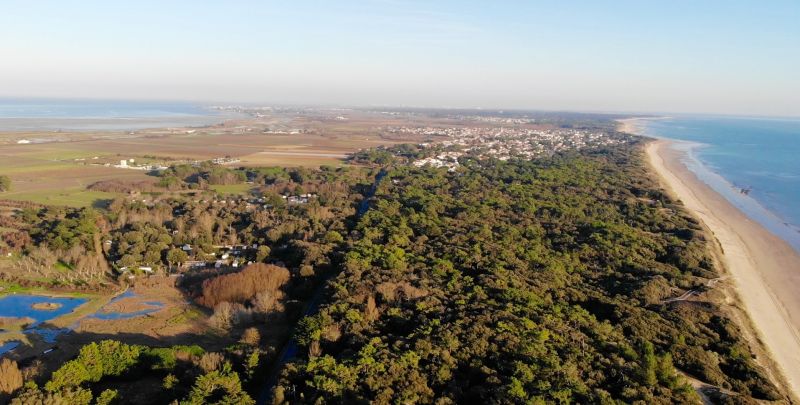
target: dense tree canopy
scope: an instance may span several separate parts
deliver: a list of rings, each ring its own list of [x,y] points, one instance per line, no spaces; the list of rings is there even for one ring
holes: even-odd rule
[[[647,173],[638,143],[560,154],[535,160],[495,160],[461,156],[457,171],[408,165],[427,150],[411,144],[361,151],[352,158],[361,168],[226,168],[207,163],[175,166],[161,174],[157,192],[116,199],[107,210],[25,207],[18,209],[1,242],[19,254],[18,265],[32,282],[83,287],[127,282],[130,272],[180,271],[179,288],[207,313],[209,329],[229,346],[221,350],[189,346],[149,347],[110,341],[91,343],[53,372],[21,387],[16,364],[3,363],[10,376],[0,392],[15,395],[14,403],[126,403],[143,394],[129,387],[143,380],[154,387],[150,403],[251,403],[265,386],[267,370],[282,371],[274,390],[274,403],[681,403],[699,400],[683,375],[687,374],[735,393],[737,402],[780,398],[733,322],[713,300],[665,301],[690,289],[705,291],[708,280],[719,276],[701,225],[663,193]],[[253,186],[247,195],[224,195],[208,190],[208,184],[235,184],[245,182]],[[296,352],[292,343],[279,350],[293,332],[299,351],[288,364],[280,363]]]
[[[657,189],[645,172],[636,148],[628,146],[619,149],[560,155],[536,161],[481,162],[465,158],[456,174],[440,169],[396,167],[380,185],[371,209],[362,217],[348,241],[344,272],[332,283],[328,304],[316,315],[303,319],[297,340],[306,349],[301,359],[287,367],[275,394],[276,402],[387,403],[418,403],[629,402],[684,402],[696,400],[695,393],[677,372],[676,368],[748,396],[772,400],[779,397],[732,324],[710,303],[687,302],[667,304],[662,301],[689,288],[699,288],[716,275],[698,224]]]

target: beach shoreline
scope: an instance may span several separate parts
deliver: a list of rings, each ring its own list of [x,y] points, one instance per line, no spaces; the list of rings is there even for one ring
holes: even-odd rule
[[[800,398],[800,295],[795,294],[794,287],[800,280],[800,255],[786,242],[746,215],[695,175],[683,162],[686,152],[672,147],[678,142],[664,139],[650,142],[644,147],[648,162],[666,189],[683,202],[684,206],[705,224],[718,242],[722,252],[721,259],[724,269],[733,280],[737,294],[760,340],[771,355],[772,361],[785,380],[788,389],[795,398]],[[621,130],[631,133],[640,133],[634,124],[621,123]]]
[[[654,116],[650,117],[636,117],[619,119],[615,120],[617,123],[617,131],[640,136],[649,136],[644,133],[644,130],[646,123],[654,120],[660,120],[669,119],[672,117],[666,116]]]

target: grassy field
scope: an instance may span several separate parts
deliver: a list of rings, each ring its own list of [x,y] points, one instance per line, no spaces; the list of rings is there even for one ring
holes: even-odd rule
[[[335,151],[309,151],[305,153],[302,151],[265,151],[246,155],[241,157],[241,165],[246,166],[256,166],[307,167],[317,167],[325,165],[336,166],[344,165],[345,154]]]
[[[121,194],[87,190],[78,188],[72,188],[70,189],[48,189],[26,192],[14,192],[0,195],[3,198],[11,200],[24,201],[29,201],[41,204],[77,207],[86,207],[99,205],[120,195]]]
[[[97,295],[79,292],[55,292],[44,288],[32,287],[24,287],[14,283],[9,283],[4,281],[0,281],[0,297],[9,294],[26,294],[47,296],[54,297],[88,298],[89,299],[97,297]]]
[[[88,164],[84,161],[77,161],[73,159],[84,158],[90,159],[99,154],[87,141],[73,144],[86,146],[88,150],[54,150],[53,144],[35,145],[20,145],[26,148],[22,148],[15,145],[5,145],[0,147],[0,173],[10,176],[12,180],[12,187],[10,191],[0,194],[1,199],[36,202],[41,204],[80,207],[92,206],[117,197],[118,194],[86,190],[86,187],[97,181],[112,179],[146,179],[147,175],[142,172]]]
[[[101,165],[105,163],[117,164],[120,160],[134,158],[138,162],[165,164],[230,156],[240,159],[239,165],[252,166],[317,167],[323,165],[342,166],[348,154],[359,150],[399,142],[382,138],[376,128],[388,124],[386,117],[365,116],[345,122],[291,116],[273,119],[240,121],[194,131],[168,129],[139,131],[134,136],[124,132],[40,132],[0,133],[0,175],[9,175],[12,180],[12,191],[0,194],[0,199],[22,200],[46,204],[80,207],[91,206],[116,197],[116,194],[87,191],[86,187],[97,181],[110,180],[136,181],[152,178],[142,171],[116,168]],[[290,134],[265,131],[273,122],[280,122],[294,128],[306,128],[306,132]],[[247,191],[244,186],[236,187],[214,187],[219,194],[240,194]],[[53,140],[45,143],[15,144],[18,139]]]
[[[250,184],[235,184],[233,185],[210,185],[209,188],[213,190],[220,195],[240,195],[248,193],[254,186]]]
[[[0,145],[0,174],[8,175],[12,181],[11,190],[0,194],[0,198],[21,201],[29,201],[42,204],[81,207],[91,206],[116,197],[118,194],[86,190],[86,187],[97,181],[117,178],[122,179],[144,179],[148,176],[142,172],[118,169],[97,165],[89,165],[82,161],[75,161],[76,158],[90,158],[98,155],[87,143],[76,143],[89,147],[86,151],[54,151],[50,144],[38,145]]]

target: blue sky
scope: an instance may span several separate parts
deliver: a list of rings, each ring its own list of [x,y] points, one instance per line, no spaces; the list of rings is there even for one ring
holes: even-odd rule
[[[269,103],[556,109],[610,111],[698,112],[800,116],[800,1],[415,1],[393,0],[349,1],[70,1],[5,0],[0,7],[0,96],[162,99]]]

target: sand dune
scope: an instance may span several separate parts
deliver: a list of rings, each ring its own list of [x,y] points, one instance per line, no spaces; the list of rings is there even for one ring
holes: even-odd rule
[[[800,295],[796,292],[800,283],[800,255],[785,242],[748,217],[689,171],[681,161],[682,152],[669,148],[673,141],[659,140],[646,145],[646,150],[650,163],[667,187],[711,229],[724,251],[723,263],[734,281],[739,295],[764,344],[785,377],[795,397],[800,397],[800,310]]]

